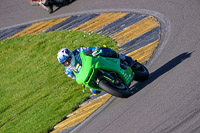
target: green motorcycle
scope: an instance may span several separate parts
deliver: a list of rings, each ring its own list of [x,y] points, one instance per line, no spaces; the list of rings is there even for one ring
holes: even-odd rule
[[[85,87],[107,92],[114,96],[122,98],[126,98],[132,95],[132,91],[129,87],[131,83],[133,80],[137,81],[142,82],[148,79],[149,75],[149,73],[146,67],[136,61],[132,68],[128,66],[126,62],[123,62],[118,58],[101,57],[98,53],[92,53],[88,53],[81,51],[83,52],[80,52],[78,60],[76,60],[77,64],[71,63],[75,66],[74,73],[75,74],[77,83],[85,85]],[[76,61],[71,61],[74,62]]]

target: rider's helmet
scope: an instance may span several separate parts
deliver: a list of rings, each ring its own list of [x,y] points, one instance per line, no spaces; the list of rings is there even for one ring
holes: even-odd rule
[[[73,54],[70,50],[66,48],[61,48],[63,49],[60,49],[57,55],[57,58],[59,62],[60,63],[67,67],[68,65],[69,67],[72,58],[72,54]]]

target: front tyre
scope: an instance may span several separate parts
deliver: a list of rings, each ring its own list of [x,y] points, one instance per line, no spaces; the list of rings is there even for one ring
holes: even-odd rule
[[[122,89],[119,89],[115,87],[110,83],[104,79],[101,79],[99,82],[99,87],[106,91],[108,93],[109,93],[114,96],[122,98],[127,98],[132,95],[131,92],[131,90],[130,89],[126,87]]]

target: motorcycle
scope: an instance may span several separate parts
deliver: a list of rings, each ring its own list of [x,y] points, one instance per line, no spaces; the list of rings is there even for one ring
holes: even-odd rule
[[[72,2],[74,0],[30,0],[29,3],[33,6],[39,6],[46,10],[47,12],[52,13],[53,13],[53,7],[54,5],[58,7],[61,7],[68,4]]]
[[[127,98],[133,94],[131,93],[133,93],[129,87],[131,83],[133,80],[137,81],[142,82],[148,79],[149,77],[149,73],[146,67],[138,62],[136,60],[132,68],[125,62],[123,62],[118,58],[114,58],[104,57],[100,56],[99,52],[85,52],[81,51],[79,57],[80,55],[79,60],[76,60],[79,63],[74,64],[75,57],[72,61],[72,65],[75,66],[74,71],[75,77],[76,75],[76,80],[78,84],[82,84],[87,88],[91,88],[109,93],[114,96],[122,98]]]

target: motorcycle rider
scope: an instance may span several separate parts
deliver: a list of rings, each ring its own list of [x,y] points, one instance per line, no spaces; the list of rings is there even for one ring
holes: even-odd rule
[[[53,13],[53,7],[54,5],[58,7],[61,7],[68,4],[72,2],[74,0],[30,0],[29,3],[33,6],[40,6],[46,10],[47,12],[52,13]]]
[[[135,61],[133,61],[131,57],[120,54],[109,48],[108,49],[106,45],[103,45],[105,46],[100,48],[98,47],[82,47],[75,49],[72,53],[68,48],[64,48],[60,49],[57,55],[57,60],[58,58],[59,63],[63,64],[65,67],[65,72],[67,76],[72,78],[72,79],[76,80],[76,78],[73,72],[73,70],[76,71],[76,68],[75,68],[78,61],[79,60],[81,60],[79,54],[79,53],[83,51],[90,54],[97,52],[97,51],[101,51],[101,53],[99,53],[100,56],[114,58],[118,58],[122,61],[124,61],[128,63],[128,65],[132,67],[134,65]],[[93,89],[90,88],[91,93],[94,95],[96,95],[100,93],[100,91]],[[75,65],[72,65],[73,64]]]
[[[59,7],[63,6],[64,5],[68,4],[72,2],[72,0],[41,0],[42,2],[41,1],[41,6],[47,11],[50,13],[53,13],[53,5],[55,5]]]

